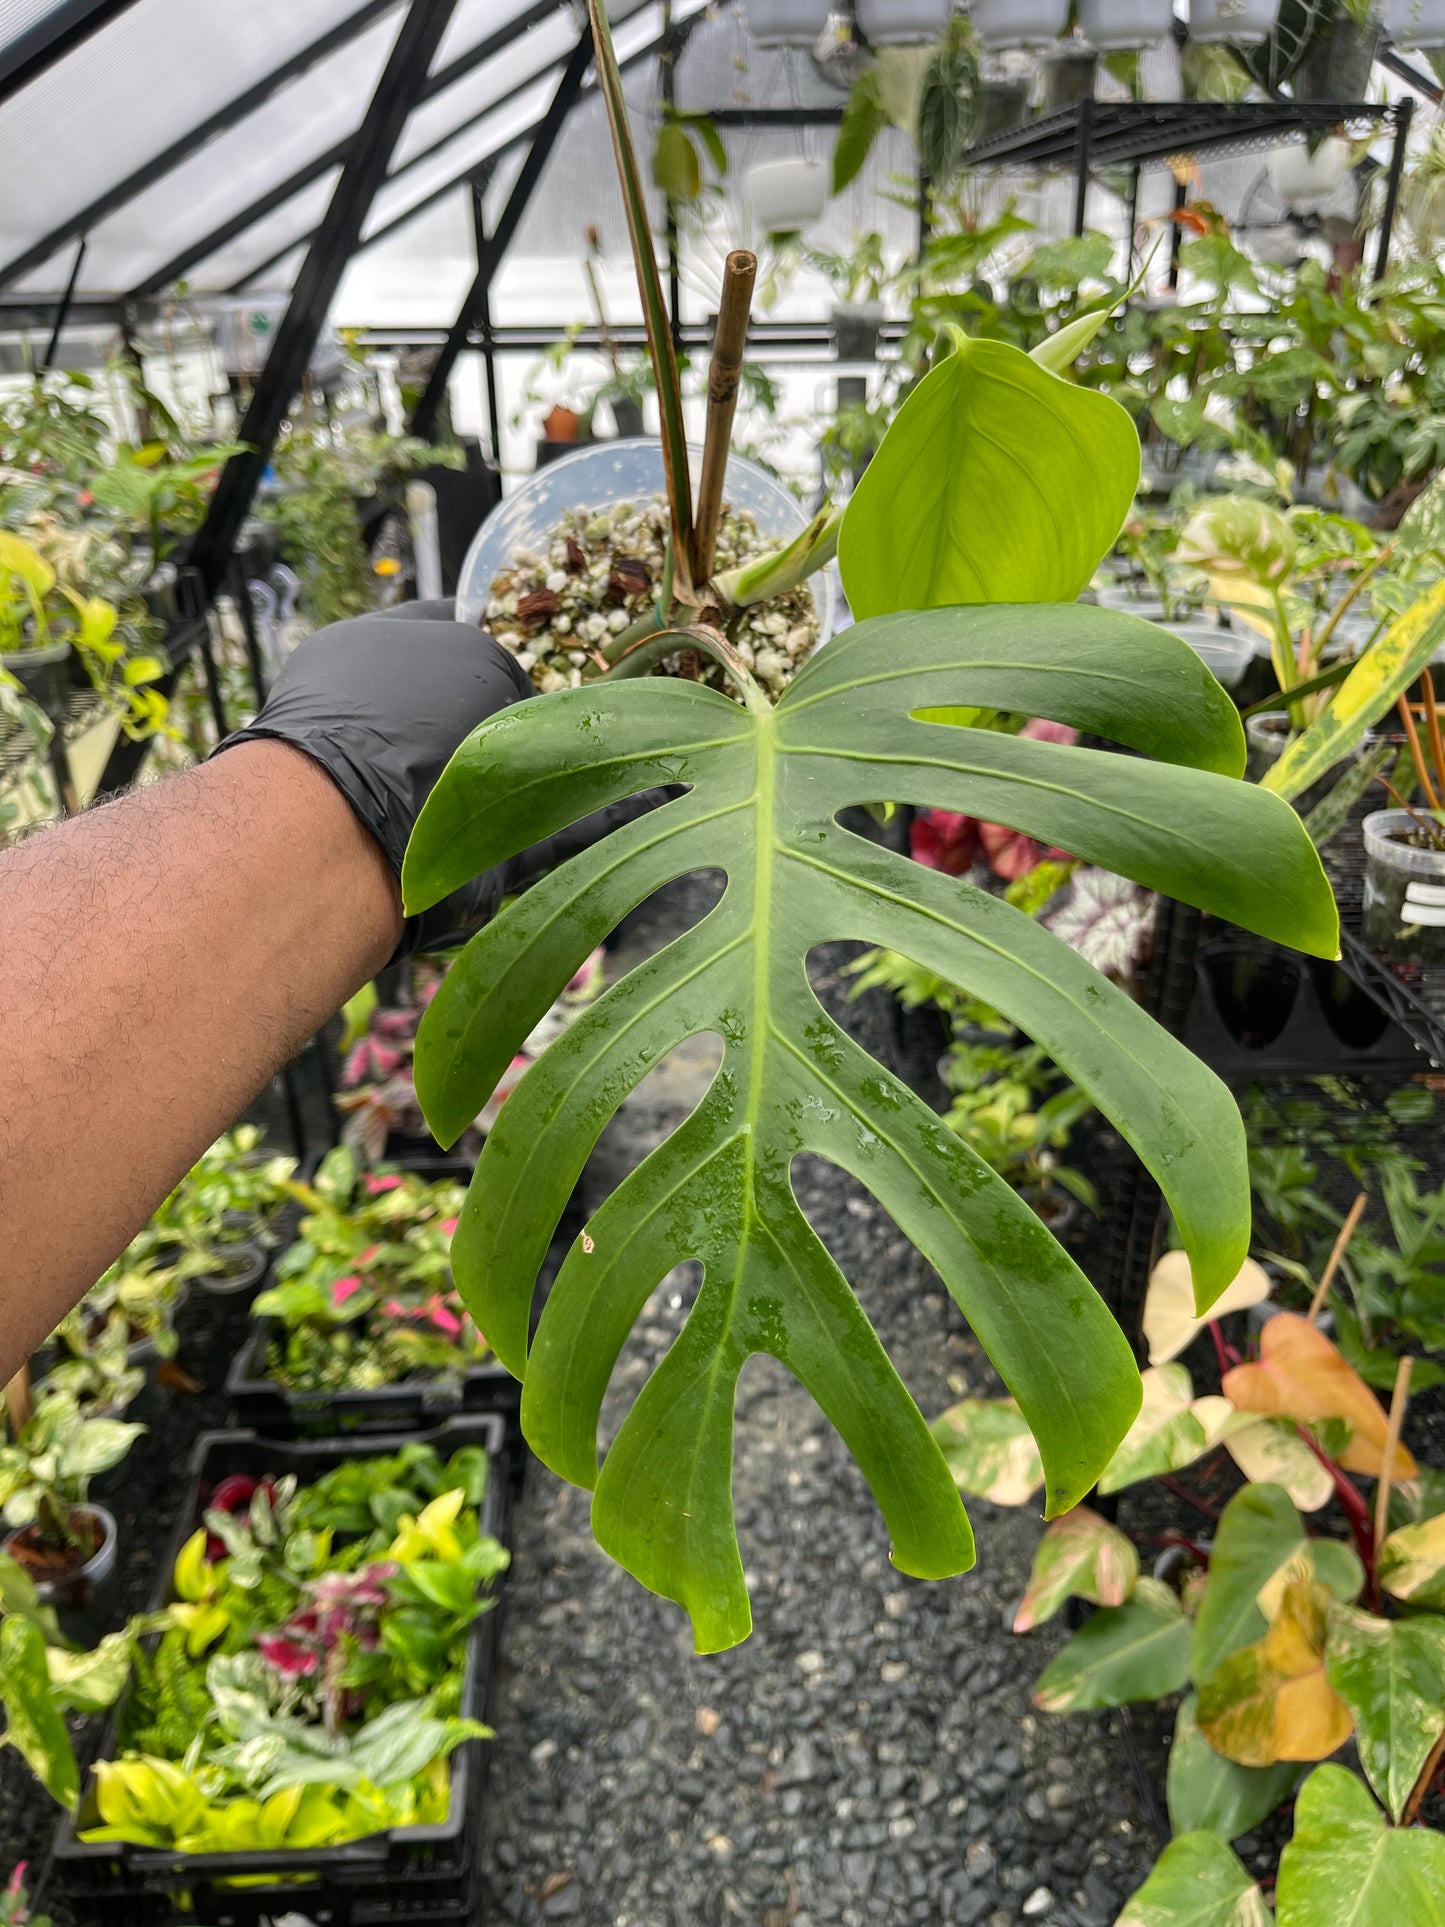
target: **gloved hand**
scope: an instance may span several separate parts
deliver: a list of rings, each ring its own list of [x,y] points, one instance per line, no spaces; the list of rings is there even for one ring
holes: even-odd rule
[[[534,694],[530,679],[507,652],[477,628],[456,623],[452,601],[408,604],[331,625],[304,641],[288,659],[255,721],[225,739],[217,753],[246,741],[279,740],[300,749],[320,764],[382,846],[399,879],[407,842],[425,800],[462,739],[494,713]],[[397,955],[449,946],[473,932],[494,914],[504,897],[667,797],[655,790],[599,811],[485,874],[406,924]]]

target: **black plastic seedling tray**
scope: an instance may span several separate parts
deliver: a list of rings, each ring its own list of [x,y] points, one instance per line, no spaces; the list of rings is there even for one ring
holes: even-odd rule
[[[78,1921],[97,1927],[268,1927],[277,1917],[298,1915],[319,1927],[377,1927],[385,1921],[428,1927],[479,1920],[477,1861],[482,1829],[488,1742],[471,1739],[452,1754],[450,1809],[436,1825],[398,1828],[327,1849],[194,1854],[80,1840],[76,1829],[97,1823],[86,1796],[77,1815],[62,1819],[53,1848],[53,1882]],[[293,1473],[303,1482],[358,1454],[355,1439],[284,1441],[239,1430],[205,1434],[195,1443],[190,1484],[151,1602],[155,1611],[166,1604],[175,1557],[201,1517],[210,1490],[231,1473]],[[382,1456],[411,1441],[431,1445],[445,1461],[462,1445],[482,1444],[492,1469],[481,1519],[482,1531],[504,1540],[510,1488],[503,1421],[492,1413],[456,1417],[428,1431],[367,1435],[364,1454]],[[487,1722],[495,1691],[498,1606],[480,1616],[471,1628],[460,1711]],[[114,1757],[118,1715],[110,1717],[98,1757]]]

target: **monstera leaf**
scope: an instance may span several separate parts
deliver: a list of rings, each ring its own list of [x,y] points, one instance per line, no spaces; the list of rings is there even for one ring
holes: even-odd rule
[[[463,744],[425,807],[407,856],[403,891],[410,911],[605,803],[666,783],[687,793],[616,831],[536,885],[471,942],[427,1012],[416,1047],[417,1090],[434,1131],[448,1143],[475,1117],[527,1034],[587,954],[632,909],[667,881],[700,869],[726,872],[723,900],[701,922],[615,984],[525,1074],[490,1133],[452,1249],[455,1279],[499,1357],[524,1380],[523,1429],[542,1459],[594,1495],[596,1535],[645,1584],[688,1607],[703,1651],[745,1638],[751,1622],[730,1504],[732,1412],[739,1370],[754,1351],[774,1354],[801,1380],[849,1444],[884,1511],[901,1571],[940,1577],[972,1563],[972,1536],[949,1468],[844,1278],[799,1208],[789,1178],[795,1156],[820,1153],[860,1179],[939,1271],[1015,1397],[1041,1451],[1050,1516],[1078,1502],[1129,1427],[1141,1395],[1129,1348],[1086,1279],[1016,1194],[830,1018],[810,989],[806,961],[815,946],[851,937],[896,950],[987,1001],[1035,1037],[1136,1147],[1170,1200],[1204,1305],[1236,1276],[1248,1246],[1249,1203],[1243,1130],[1225,1087],[1074,951],[1001,899],[909,862],[840,826],[838,812],[880,797],[955,810],[1013,827],[1253,929],[1332,956],[1335,909],[1313,849],[1289,806],[1235,780],[1244,751],[1236,713],[1188,646],[1136,618],[1072,604],[929,610],[862,622],[812,658],[773,710],[743,675],[746,707],[691,681],[643,680],[563,691],[496,715]],[[722,1067],[696,1112],[603,1204],[567,1256],[527,1353],[531,1293],[548,1243],[593,1143],[627,1093],[678,1043],[706,1031],[723,1039]],[[672,1267],[691,1258],[705,1267],[695,1307],[597,1469],[597,1418],[615,1361],[650,1292]],[[920,719],[920,712],[958,705],[1043,715],[1140,751],[1132,758]]]

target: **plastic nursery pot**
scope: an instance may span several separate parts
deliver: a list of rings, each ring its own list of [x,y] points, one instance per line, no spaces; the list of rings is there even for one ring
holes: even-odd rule
[[[1205,618],[1183,621],[1173,621],[1164,618],[1161,625],[1190,646],[1225,690],[1233,692],[1241,682],[1252,660],[1253,652],[1249,637],[1226,630]]]
[[[270,1264],[270,1255],[260,1244],[248,1239],[236,1239],[211,1247],[211,1256],[219,1269],[199,1275],[198,1281],[205,1292],[215,1296],[233,1296],[252,1290],[265,1278]]]
[[[1357,1050],[1367,1050],[1377,1043],[1390,1024],[1389,1015],[1379,1003],[1356,983],[1339,964],[1312,957],[1307,963],[1322,1012],[1331,1031],[1345,1046]]]
[[[990,139],[1019,128],[1027,118],[1030,87],[1029,77],[1019,74],[982,77],[979,90],[979,118],[974,144],[979,145]]]
[[[796,156],[751,167],[744,178],[744,196],[756,226],[764,235],[794,232],[817,221],[822,215],[830,187],[829,167],[825,162]]]
[[[1051,45],[1065,32],[1068,22],[1069,0],[973,0],[972,19],[975,31],[982,47],[988,51],[1016,48],[1041,48]]]
[[[1292,726],[1288,713],[1282,710],[1265,712],[1248,718],[1245,725],[1248,750],[1246,773],[1249,779],[1258,782],[1283,752],[1291,738]],[[1298,814],[1305,815],[1331,791],[1349,765],[1359,759],[1377,740],[1373,731],[1366,731],[1354,749],[1330,770],[1291,801]]]
[[[1302,101],[1362,102],[1368,98],[1372,69],[1381,36],[1378,22],[1373,17],[1361,27],[1342,9],[1327,24],[1320,27],[1311,38],[1291,82],[1295,98]]]
[[[1383,21],[1385,33],[1397,47],[1407,49],[1433,49],[1445,46],[1445,0],[1384,0]]]
[[[1081,100],[1094,98],[1099,55],[1092,47],[1086,47],[1076,40],[1069,40],[1042,59],[1043,78],[1042,111],[1047,114],[1061,112]]]
[[[1225,937],[1200,946],[1199,960],[1220,1018],[1234,1041],[1247,1049],[1268,1049],[1284,1031],[1299,993],[1302,966],[1294,955],[1254,939]]]
[[[893,44],[916,44],[936,40],[946,25],[951,9],[951,0],[856,0],[856,16],[859,27],[873,46]]]
[[[1394,809],[1368,814],[1363,825],[1366,864],[1362,932],[1369,945],[1406,961],[1423,964],[1445,962],[1445,850],[1426,847],[1420,824],[1423,813]]]
[[[827,26],[832,0],[745,0],[744,9],[749,35],[762,48],[785,46],[810,48]]]
[[[1172,32],[1174,18],[1172,0],[1078,0],[1078,18],[1081,31],[1092,46],[1104,53],[1129,50],[1157,43]]]
[[[1078,1201],[1068,1194],[1053,1187],[1026,1185],[1019,1187],[1019,1194],[1045,1225],[1054,1237],[1059,1238],[1072,1229],[1077,1220],[1080,1208]]]
[[[464,561],[458,581],[457,621],[479,626],[483,623],[494,578],[522,548],[541,549],[567,510],[581,508],[601,509],[617,503],[649,499],[665,492],[661,443],[653,437],[594,444],[571,454],[525,482],[483,523]],[[803,531],[808,521],[799,503],[782,484],[745,458],[733,454],[727,463],[724,498],[734,509],[750,511],[761,536],[784,545]],[[820,644],[832,633],[833,593],[828,575],[822,572],[809,580],[818,617]],[[694,475],[700,470],[701,449],[690,444],[689,455]]]
[[[644,413],[642,403],[634,399],[621,397],[610,400],[610,404],[616,435],[619,439],[635,439],[644,436]]]
[[[884,307],[878,302],[840,302],[834,306],[831,317],[831,332],[839,361],[872,362],[877,358],[880,328],[884,318]]]
[[[1192,39],[1202,44],[1224,43],[1242,46],[1259,44],[1266,40],[1274,29],[1279,8],[1279,0],[1189,0],[1189,32]]]
[[[0,666],[15,676],[26,692],[51,719],[60,719],[65,713],[70,682],[70,661],[72,650],[69,642],[60,642],[42,648],[0,653]]]
[[[68,1563],[36,1546],[30,1526],[7,1535],[2,1549],[16,1559],[33,1581],[42,1603],[55,1607],[69,1636],[78,1637],[104,1616],[117,1564],[118,1530],[114,1516],[104,1507],[92,1502],[71,1509],[72,1527],[80,1515],[89,1520],[96,1537],[95,1550],[86,1558],[76,1549]]]

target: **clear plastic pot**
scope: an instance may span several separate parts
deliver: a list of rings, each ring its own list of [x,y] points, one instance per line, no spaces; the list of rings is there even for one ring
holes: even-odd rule
[[[104,1628],[116,1569],[118,1550],[118,1530],[115,1518],[104,1506],[90,1502],[72,1509],[72,1526],[77,1513],[89,1515],[97,1531],[98,1543],[90,1557],[63,1575],[44,1577],[31,1571],[41,1603],[55,1607],[66,1635],[80,1643],[93,1644]],[[16,1557],[16,1542],[23,1538],[24,1529],[7,1536],[2,1550]],[[22,1556],[17,1562],[26,1565]]]
[[[1105,53],[1152,46],[1173,32],[1173,0],[1078,0],[1078,17],[1081,30],[1092,46]]]
[[[1190,646],[1226,691],[1233,691],[1242,680],[1252,660],[1253,650],[1249,636],[1226,630],[1204,618],[1182,621],[1163,620],[1161,625]]]
[[[528,478],[483,524],[467,553],[458,581],[457,620],[482,626],[495,576],[511,562],[519,548],[541,549],[568,509],[601,507],[663,495],[665,489],[661,443],[655,437],[601,443],[582,448]],[[803,531],[809,519],[801,504],[779,481],[745,458],[732,454],[727,465],[724,496],[731,508],[751,512],[760,535],[783,546]],[[822,643],[833,631],[833,591],[825,572],[810,578]],[[694,478],[701,470],[702,450],[690,445],[689,456]]]
[[[1366,866],[1362,932],[1367,944],[1405,960],[1422,964],[1445,962],[1445,852],[1402,840],[1421,836],[1418,818],[1425,813],[1393,809],[1371,813],[1363,823]]]
[[[1268,38],[1276,23],[1279,0],[1190,0],[1189,11],[1190,38],[1202,44],[1223,43],[1238,45],[1258,45]]]
[[[989,51],[1010,48],[1037,48],[1051,45],[1065,32],[1068,23],[1069,0],[973,0],[971,15],[975,31],[982,46]]]

